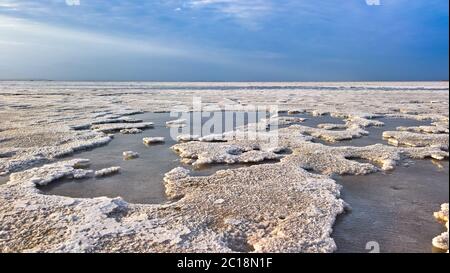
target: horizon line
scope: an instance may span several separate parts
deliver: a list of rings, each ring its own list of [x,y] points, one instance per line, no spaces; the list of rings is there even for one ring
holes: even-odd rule
[[[206,80],[179,81],[172,81],[168,80],[164,81],[158,80],[91,80],[87,79],[79,80],[63,80],[41,79],[0,79],[0,82],[60,82],[138,82],[161,83],[321,83],[325,82],[336,83],[356,83],[379,82],[449,82],[449,79],[437,80],[305,80],[272,80],[268,81],[260,80],[246,80],[244,81],[240,80],[234,81],[232,80],[228,81],[214,80],[210,81]]]

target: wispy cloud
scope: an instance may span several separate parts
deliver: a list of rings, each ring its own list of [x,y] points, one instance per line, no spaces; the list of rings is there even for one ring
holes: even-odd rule
[[[70,6],[79,6],[81,5],[81,1],[79,0],[65,0],[66,4]]]
[[[392,1],[374,0],[330,1],[302,0],[157,0],[146,1],[126,0],[80,0],[80,6],[67,5],[67,3],[77,4],[79,0],[0,0],[0,77],[24,76],[46,73],[49,78],[56,74],[62,78],[89,75],[112,79],[124,77],[154,79],[221,79],[269,79],[298,79],[303,75],[306,79],[323,78],[341,73],[348,75],[362,71],[398,75],[400,70],[396,64],[404,62],[404,67],[429,75],[437,71],[448,71],[448,1],[436,0],[420,1],[400,0]],[[430,60],[417,65],[415,60]],[[433,67],[422,72],[421,67]]]
[[[273,11],[275,6],[272,0],[189,0],[187,6],[193,9],[207,9],[217,14],[227,16],[232,18],[236,20],[240,23],[244,24],[250,27],[257,27],[264,17],[268,15]]]
[[[102,47],[106,49],[119,49],[122,51],[130,51],[143,54],[158,56],[182,57],[187,58],[193,57],[193,51],[189,49],[186,45],[161,41],[155,41],[148,39],[141,39],[141,40],[125,37],[115,36],[64,27],[55,26],[23,19],[4,16],[0,16],[0,30],[5,42],[6,38],[9,43],[20,44],[40,44],[41,46],[57,48],[73,48],[87,46],[93,46],[100,50]]]
[[[381,0],[366,0],[366,4],[370,6],[380,6],[381,4]]]
[[[19,7],[19,3],[15,2],[17,1],[7,0],[0,0],[0,9],[4,9],[15,10]]]
[[[263,57],[278,58],[275,54],[261,52],[250,54],[236,50],[230,50],[222,48],[213,48],[203,45],[186,43],[181,40],[154,40],[146,38],[137,38],[100,33],[73,28],[51,25],[24,19],[5,16],[0,15],[0,52],[4,53],[0,58],[0,78],[31,78],[82,79],[109,77],[139,79],[165,79],[170,80],[183,79],[180,75],[185,74],[201,78],[198,74],[192,72],[192,67],[215,67],[216,72],[212,71],[209,73],[219,73],[223,71],[245,75],[244,71],[274,71],[270,65],[253,67],[254,63],[263,61]]]

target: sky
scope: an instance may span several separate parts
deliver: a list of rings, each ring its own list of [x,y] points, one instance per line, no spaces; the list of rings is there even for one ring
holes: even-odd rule
[[[0,0],[0,79],[92,80],[131,81],[417,81],[448,80],[449,68],[449,0],[443,0],[138,0]]]

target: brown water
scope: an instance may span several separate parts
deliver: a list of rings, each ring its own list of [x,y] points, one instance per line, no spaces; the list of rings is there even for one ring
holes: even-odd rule
[[[9,180],[9,175],[5,176],[0,176],[0,185],[7,183]]]

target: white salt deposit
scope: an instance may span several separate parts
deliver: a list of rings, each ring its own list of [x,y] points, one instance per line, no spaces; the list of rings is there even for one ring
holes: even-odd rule
[[[163,137],[145,137],[147,138],[143,138],[143,143],[147,145],[157,144],[159,143],[163,143],[165,142],[165,138]]]
[[[95,177],[103,177],[113,175],[119,173],[121,169],[120,167],[110,167],[108,168],[102,169],[95,172]]]

